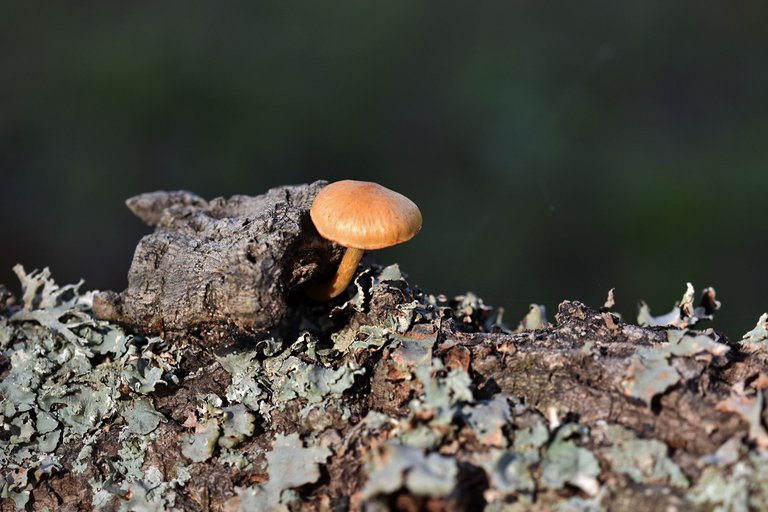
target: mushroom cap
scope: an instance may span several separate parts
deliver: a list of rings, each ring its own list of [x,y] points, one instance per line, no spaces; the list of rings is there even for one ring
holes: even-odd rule
[[[344,180],[329,184],[320,191],[314,200],[310,212],[311,219],[320,235],[342,246],[368,250],[384,248],[407,241],[417,234],[421,228],[422,218],[420,210],[411,200],[400,194],[375,183],[351,180]]]

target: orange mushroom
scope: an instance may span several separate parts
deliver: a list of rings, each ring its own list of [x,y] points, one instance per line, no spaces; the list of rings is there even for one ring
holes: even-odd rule
[[[319,192],[314,201],[310,211],[311,218],[317,230],[321,236],[347,248],[335,274],[329,281],[320,283],[311,283],[306,291],[309,296],[318,301],[324,301],[336,297],[347,288],[365,251],[389,247],[409,240],[420,231],[422,223],[421,211],[411,200],[400,194],[375,183],[350,180],[342,180],[328,185]]]

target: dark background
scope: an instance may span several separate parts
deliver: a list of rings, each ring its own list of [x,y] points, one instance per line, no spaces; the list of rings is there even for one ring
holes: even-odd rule
[[[601,306],[609,287],[616,286],[618,309],[634,320],[639,299],[647,300],[656,314],[668,311],[691,280],[698,289],[713,284],[724,304],[714,326],[738,338],[768,307],[766,218],[768,213],[768,11],[759,2],[691,2],[467,3],[397,1],[382,3],[353,2],[259,3],[129,2],[3,3],[0,14],[0,281],[17,288],[10,267],[19,261],[29,268],[49,266],[61,283],[85,278],[87,288],[122,289],[135,244],[149,230],[122,205],[128,196],[156,189],[189,189],[205,197],[260,193],[280,184],[349,178],[377,181],[412,198],[423,209],[424,230],[413,242],[378,253],[382,263],[397,262],[423,289],[451,294],[471,290],[507,310],[507,321],[515,324],[532,301],[546,304],[551,318],[559,300],[570,298]]]

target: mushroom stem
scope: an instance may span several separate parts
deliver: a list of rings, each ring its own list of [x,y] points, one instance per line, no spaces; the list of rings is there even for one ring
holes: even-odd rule
[[[313,283],[308,286],[307,291],[307,295],[317,301],[327,301],[339,295],[346,289],[353,278],[358,265],[364,253],[363,249],[348,247],[334,276],[328,281],[321,283]]]

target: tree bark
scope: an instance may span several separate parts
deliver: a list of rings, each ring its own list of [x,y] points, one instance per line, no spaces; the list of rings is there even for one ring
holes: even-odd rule
[[[470,294],[449,300],[414,289],[395,267],[363,267],[348,294],[324,305],[305,300],[298,290],[279,296],[286,306],[280,323],[261,331],[250,328],[213,336],[194,322],[166,331],[163,339],[151,337],[152,327],[133,320],[128,326],[93,318],[89,295],[68,287],[58,288],[46,273],[20,274],[24,288],[19,299],[0,288],[0,391],[4,398],[0,439],[4,499],[0,509],[59,510],[483,510],[623,510],[760,509],[768,498],[764,396],[768,381],[760,329],[743,343],[732,343],[711,330],[699,331],[670,326],[647,328],[627,323],[607,307],[596,309],[568,300],[559,305],[555,326],[529,316],[526,329],[515,332],[502,325],[497,313]]]

